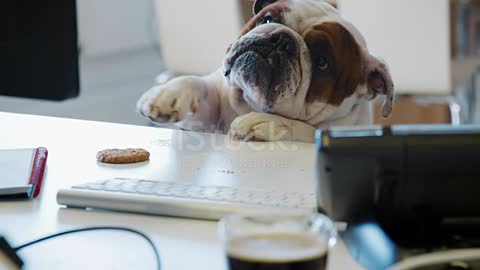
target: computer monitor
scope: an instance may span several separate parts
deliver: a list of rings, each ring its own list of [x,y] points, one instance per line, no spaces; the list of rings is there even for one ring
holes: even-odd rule
[[[68,0],[34,1],[14,0],[0,0],[0,95],[56,100],[62,100],[78,96],[79,91],[78,45],[77,37],[76,0]]]

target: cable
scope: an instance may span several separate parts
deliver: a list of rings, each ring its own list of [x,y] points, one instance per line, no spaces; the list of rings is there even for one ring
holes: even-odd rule
[[[37,239],[14,248],[12,249],[16,252],[26,247],[54,238],[70,234],[81,232],[99,230],[111,230],[124,231],[136,234],[143,238],[149,243],[153,250],[156,258],[157,270],[160,270],[161,268],[160,258],[159,253],[155,245],[151,239],[145,234],[139,231],[133,229],[122,227],[110,227],[106,226],[104,227],[90,227],[79,229],[70,230],[50,235]]]

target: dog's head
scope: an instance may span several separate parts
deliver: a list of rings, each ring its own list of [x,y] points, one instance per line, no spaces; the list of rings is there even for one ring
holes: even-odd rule
[[[355,105],[355,101],[363,98],[372,99],[378,94],[387,95],[382,112],[384,117],[390,115],[393,98],[393,84],[388,68],[384,62],[370,53],[360,32],[342,17],[335,8],[320,0],[257,0],[254,5],[254,16],[245,26],[238,40],[232,44],[228,50],[224,64],[225,74],[234,92],[231,96],[231,102],[238,111],[247,108],[255,111],[275,113],[291,118],[305,120],[318,117],[322,112],[333,111],[337,108],[347,111]]]

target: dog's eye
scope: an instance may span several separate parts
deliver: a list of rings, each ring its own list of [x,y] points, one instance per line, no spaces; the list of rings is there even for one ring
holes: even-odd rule
[[[321,71],[327,71],[329,69],[329,65],[328,60],[324,57],[320,57],[317,59],[316,66],[317,64],[317,69]]]
[[[268,13],[263,17],[262,24],[266,24],[274,22],[273,21],[273,16],[269,13]]]

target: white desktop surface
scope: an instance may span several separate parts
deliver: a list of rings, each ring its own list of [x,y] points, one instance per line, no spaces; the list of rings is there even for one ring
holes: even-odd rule
[[[232,142],[224,136],[186,132],[157,128],[6,113],[0,112],[0,149],[23,148],[44,146],[49,150],[47,169],[41,194],[36,200],[15,202],[0,202],[0,234],[5,236],[15,246],[45,235],[69,229],[91,226],[124,226],[139,230],[149,235],[159,249],[163,270],[201,269],[216,270],[226,269],[222,246],[217,234],[217,222],[102,211],[91,211],[64,208],[56,204],[56,192],[61,188],[92,180],[113,177],[133,177],[169,181],[195,181],[199,183],[260,188],[269,188],[277,186],[298,191],[311,191],[314,187],[315,145],[295,143],[246,143]],[[19,253],[26,262],[27,269],[155,269],[153,255],[145,241],[133,235],[116,232],[89,232],[46,242],[26,248]],[[101,149],[114,148],[141,147],[151,151],[150,161],[134,165],[109,165],[97,163],[96,154]],[[330,269],[360,269],[340,242],[331,256]]]

